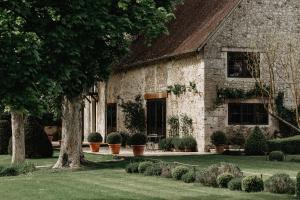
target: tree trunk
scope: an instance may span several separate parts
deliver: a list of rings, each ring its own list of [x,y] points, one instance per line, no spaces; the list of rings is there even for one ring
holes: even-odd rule
[[[12,164],[17,164],[21,163],[25,161],[25,143],[24,124],[24,117],[23,113],[16,112],[12,112],[11,114],[12,124]]]
[[[62,142],[60,150],[60,154],[57,162],[53,168],[79,168],[81,163],[82,155],[82,133],[81,135],[82,130],[81,125],[82,127],[82,117],[81,113],[82,105],[81,98],[79,97],[74,98],[70,99],[65,96],[63,101],[62,116]]]

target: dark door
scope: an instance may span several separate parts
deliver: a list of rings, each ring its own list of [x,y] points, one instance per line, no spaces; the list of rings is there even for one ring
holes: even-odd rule
[[[161,136],[164,137],[166,136],[166,99],[157,99],[153,100],[147,100],[147,133],[148,135],[152,134],[156,134]]]
[[[109,133],[117,131],[117,104],[115,103],[111,103],[113,104],[107,104],[107,134],[109,134]]]

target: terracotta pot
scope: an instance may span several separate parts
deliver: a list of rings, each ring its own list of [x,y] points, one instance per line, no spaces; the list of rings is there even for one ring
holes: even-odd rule
[[[120,150],[121,144],[109,144],[109,148],[110,148],[112,154],[119,154],[120,152]]]
[[[219,145],[221,146],[216,146],[216,152],[220,154],[222,154],[224,151],[224,145]]]
[[[134,156],[143,156],[144,154],[145,145],[132,145],[133,152]]]
[[[99,152],[101,143],[89,143],[89,145],[92,153],[93,152]]]
[[[50,142],[51,143],[52,143],[53,137],[53,135],[48,135],[48,139]]]

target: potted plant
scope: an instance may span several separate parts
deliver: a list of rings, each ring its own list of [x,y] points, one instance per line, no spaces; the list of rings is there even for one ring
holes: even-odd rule
[[[112,153],[113,154],[118,154],[120,153],[120,149],[122,142],[122,138],[121,134],[117,132],[112,132],[114,133],[110,133],[107,138],[107,142]]]
[[[190,136],[186,136],[182,138],[185,149],[185,152],[196,152],[197,150],[197,142],[194,137]]]
[[[131,146],[132,147],[134,156],[143,156],[146,142],[147,142],[147,136],[145,134],[139,133],[135,133],[137,134],[133,134],[129,139],[129,143]]]
[[[227,143],[227,138],[224,132],[220,131],[218,131],[214,132],[211,136],[211,143],[215,145],[216,149],[216,152],[219,153],[223,153],[224,151],[224,147]]]
[[[103,140],[103,139],[100,133],[94,132],[95,133],[90,133],[88,137],[88,140],[90,148],[92,152],[99,152],[100,146]]]

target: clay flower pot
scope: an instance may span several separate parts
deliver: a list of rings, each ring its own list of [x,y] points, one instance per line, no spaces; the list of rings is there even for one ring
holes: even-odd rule
[[[109,144],[109,147],[111,151],[111,153],[115,155],[115,154],[119,154],[120,152],[120,150],[121,144]]]
[[[134,156],[143,156],[144,155],[145,145],[132,145],[133,152]]]
[[[99,152],[101,143],[94,143],[90,142],[89,145],[92,153],[93,152]]]
[[[224,151],[224,145],[218,145],[220,146],[216,146],[216,152],[220,154],[222,154]]]

